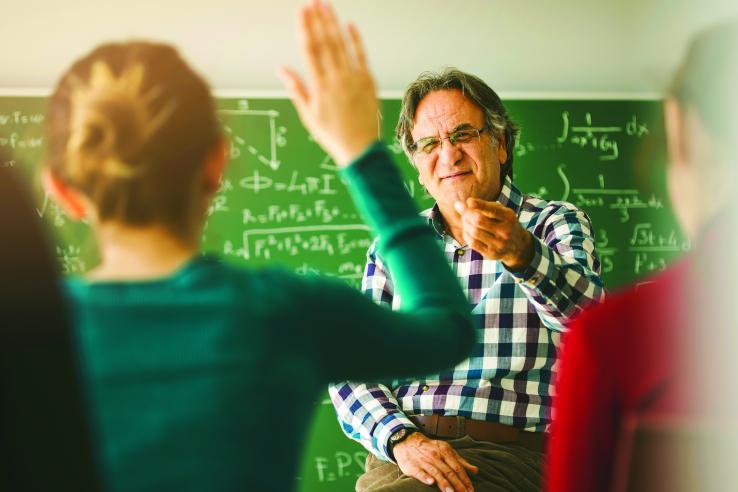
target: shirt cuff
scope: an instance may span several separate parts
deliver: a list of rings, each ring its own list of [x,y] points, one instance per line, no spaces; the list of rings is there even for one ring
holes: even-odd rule
[[[382,143],[380,140],[376,140],[365,149],[345,167],[339,171],[339,175],[345,179],[351,180],[358,173],[360,173],[363,165],[371,161],[371,157],[376,153],[381,153],[385,151]]]
[[[385,461],[391,462],[395,462],[390,456],[388,447],[390,435],[403,428],[419,430],[416,425],[411,422],[405,415],[398,413],[394,413],[384,417],[377,425],[373,432],[373,442],[375,450],[379,453],[377,456]]]
[[[554,273],[555,260],[553,256],[555,254],[538,238],[532,235],[534,253],[531,261],[528,266],[522,270],[517,272],[509,271],[517,283],[522,283],[532,288],[537,288],[544,279],[552,277]]]

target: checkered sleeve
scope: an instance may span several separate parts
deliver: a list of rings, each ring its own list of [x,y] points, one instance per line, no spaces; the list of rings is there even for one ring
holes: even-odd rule
[[[347,381],[329,385],[329,393],[343,432],[350,438],[358,442],[380,459],[392,462],[387,447],[390,435],[402,428],[417,428],[402,411],[395,397],[387,386],[377,383],[362,383]],[[376,239],[367,252],[367,262],[362,282],[362,291],[378,304],[391,308],[393,303],[393,285],[381,261],[376,252]]]
[[[511,272],[520,284],[546,326],[554,330],[563,331],[570,320],[591,302],[599,302],[605,297],[600,275],[600,262],[596,254],[592,227],[590,219],[583,211],[568,203],[562,202],[550,202],[551,212],[541,215],[545,219],[533,229],[534,246],[534,255],[530,264],[522,272]]]

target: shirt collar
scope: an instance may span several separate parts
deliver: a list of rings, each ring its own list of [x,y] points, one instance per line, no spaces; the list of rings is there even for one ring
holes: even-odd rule
[[[504,178],[499,196],[496,202],[508,208],[509,208],[518,215],[524,201],[524,196],[520,191],[513,183],[509,175]],[[439,208],[436,202],[430,211],[428,218],[429,223],[440,237],[445,237],[445,225]]]

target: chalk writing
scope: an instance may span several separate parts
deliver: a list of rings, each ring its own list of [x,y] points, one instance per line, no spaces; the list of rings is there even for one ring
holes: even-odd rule
[[[78,274],[86,271],[86,265],[84,261],[81,257],[81,251],[79,247],[71,245],[65,247],[61,246],[56,246],[56,255],[63,274]]]
[[[337,192],[335,174],[323,173],[318,176],[305,176],[296,170],[292,172],[288,181],[278,181],[262,174],[258,170],[254,170],[250,175],[245,177],[240,180],[239,187],[258,193],[262,191],[272,189],[276,191],[306,195],[335,195]]]
[[[649,134],[648,125],[639,121],[635,115],[623,125],[619,126],[611,125],[594,125],[592,113],[586,111],[583,125],[571,125],[569,110],[561,113],[562,125],[561,135],[556,139],[559,144],[567,143],[582,148],[591,148],[599,153],[599,159],[605,161],[613,161],[618,159],[620,155],[620,134],[624,133],[629,136],[639,138]]]
[[[358,219],[357,213],[349,214],[342,212],[342,209],[335,205],[331,206],[324,200],[315,200],[308,204],[307,206],[299,203],[293,203],[285,206],[277,204],[272,205],[268,205],[265,212],[256,212],[249,208],[243,209],[242,219],[243,225],[256,224],[281,224],[285,222],[289,222],[299,224],[307,222],[316,222],[324,224],[328,224],[334,222],[337,218],[344,219]]]
[[[254,145],[246,141],[243,137],[233,134],[233,130],[229,124],[225,124],[224,128],[227,134],[231,135],[231,158],[234,159],[241,155],[241,149],[245,148],[249,154],[254,156],[258,161],[275,171],[279,169],[281,164],[277,156],[277,151],[278,147],[284,147],[287,143],[286,134],[287,130],[284,126],[277,127],[276,120],[281,114],[275,110],[256,110],[248,109],[249,105],[247,100],[241,100],[239,103],[239,109],[223,109],[219,110],[219,114],[226,117],[229,122],[234,122],[239,118],[245,117],[254,118],[262,118],[268,127],[269,150],[265,153]],[[254,137],[250,142],[257,141]]]
[[[572,193],[573,203],[577,206],[586,209],[598,207],[609,207],[610,209],[618,211],[620,223],[624,223],[629,221],[631,216],[630,211],[634,209],[644,209],[648,208],[659,209],[664,207],[662,201],[652,194],[646,199],[642,198],[639,190],[634,188],[627,188],[621,189],[605,187],[605,178],[602,173],[597,176],[598,182],[598,186],[594,188],[573,188]]]
[[[368,226],[361,224],[355,225],[326,225],[261,229],[248,229],[243,234],[243,257],[248,260],[252,257],[270,259],[276,253],[282,253],[289,256],[295,256],[301,253],[318,252],[331,256],[348,254],[357,250],[366,250],[372,242],[367,233]],[[363,233],[357,237],[349,237],[348,231],[358,231]]]
[[[335,452],[331,457],[321,456],[317,456],[313,459],[318,482],[331,482],[348,477],[357,477],[363,473],[365,468],[365,462],[368,455],[367,451],[358,451],[351,453],[343,451]]]
[[[22,111],[12,111],[7,113],[0,113],[0,126],[13,125],[25,125],[32,124],[39,125],[43,123],[45,119],[44,113],[29,113]]]
[[[649,223],[637,223],[633,228],[628,244],[628,251],[634,254],[634,264],[633,271],[637,276],[666,268],[669,257],[690,249],[690,241],[681,239],[674,228],[665,233],[655,232],[653,224]]]
[[[43,144],[43,138],[31,136],[29,137],[25,137],[13,131],[9,136],[0,136],[0,147],[7,147],[20,150],[41,148]]]

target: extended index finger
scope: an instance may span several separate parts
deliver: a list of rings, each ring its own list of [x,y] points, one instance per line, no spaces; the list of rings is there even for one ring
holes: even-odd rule
[[[467,198],[466,204],[468,209],[477,210],[487,217],[494,220],[503,221],[510,220],[515,214],[508,208],[497,202],[484,200],[477,198]]]

